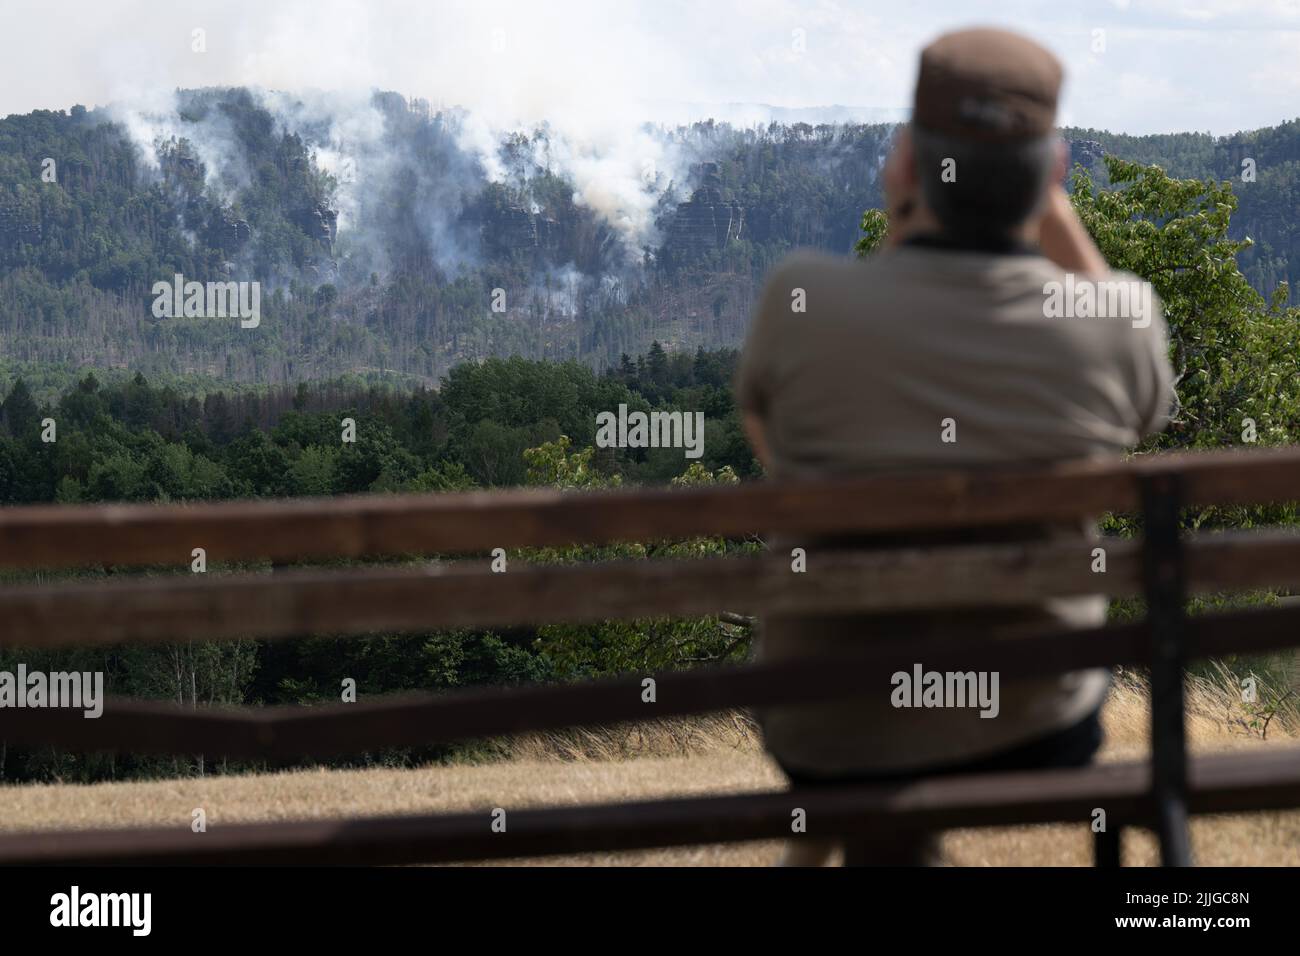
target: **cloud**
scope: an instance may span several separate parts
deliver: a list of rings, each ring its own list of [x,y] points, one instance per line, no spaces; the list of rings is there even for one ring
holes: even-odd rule
[[[0,112],[99,104],[180,86],[251,85],[272,89],[393,90],[439,103],[468,106],[498,126],[544,120],[594,141],[610,130],[693,114],[692,105],[737,103],[794,106],[904,107],[909,99],[918,49],[942,30],[979,21],[1013,25],[1041,39],[1065,60],[1071,76],[1064,107],[1074,123],[1140,133],[1182,128],[1222,132],[1283,121],[1295,116],[1296,39],[1300,34],[1300,3],[1295,0],[1091,0],[1071,4],[934,0],[920,9],[897,3],[826,0],[650,0],[613,4],[599,0],[448,0],[436,4],[384,0],[179,0],[165,4],[135,0],[8,0],[0,10],[0,32],[11,41],[0,75]],[[1132,75],[1148,76],[1163,92],[1159,103],[1118,101]],[[1094,29],[1106,30],[1109,49],[1100,63],[1089,46]],[[206,53],[191,50],[194,29],[205,30]]]

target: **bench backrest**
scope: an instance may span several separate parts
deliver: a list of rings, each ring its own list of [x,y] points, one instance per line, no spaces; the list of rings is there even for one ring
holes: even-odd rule
[[[1300,644],[1300,608],[1183,619],[1188,593],[1300,585],[1300,535],[1279,531],[1187,536],[1177,526],[1181,508],[1275,503],[1300,500],[1300,450],[1199,454],[832,481],[587,494],[537,490],[180,505],[43,506],[0,509],[0,569],[109,568],[110,581],[67,578],[0,586],[0,646],[45,647],[186,639],[275,638],[738,612],[756,614],[1020,604],[1050,596],[1097,593],[1147,596],[1149,619],[1125,626],[988,643],[936,640],[922,647],[864,649],[850,660],[768,664],[657,675],[656,717],[849,696],[873,674],[888,674],[919,659],[943,670],[996,669],[1006,676],[1053,673],[1089,666],[1148,663],[1153,667],[1155,766],[1153,799],[1169,863],[1187,856],[1176,832],[1188,785],[1182,731],[1181,664],[1193,657],[1269,650]],[[195,753],[273,760],[326,755],[645,717],[640,676],[585,685],[486,690],[327,707],[182,711],[159,702],[110,700],[98,721],[58,711],[0,711],[0,737],[13,743],[52,743],[72,748]],[[1146,541],[1074,539],[837,552],[813,573],[792,574],[789,554],[662,561],[618,561],[564,566],[514,564],[506,575],[491,571],[491,550],[714,536],[871,534],[1076,520],[1109,511],[1141,513],[1146,523]],[[434,564],[298,568],[190,575],[193,549],[203,548],[209,563],[330,561],[398,556],[463,556]],[[1106,550],[1106,571],[1097,574],[1093,548]],[[175,573],[130,574],[141,566]]]

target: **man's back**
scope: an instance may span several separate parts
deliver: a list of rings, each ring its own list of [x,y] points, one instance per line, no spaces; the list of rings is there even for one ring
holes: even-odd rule
[[[1169,389],[1164,324],[1157,301],[1150,301],[1146,328],[1127,318],[1045,318],[1048,284],[1067,281],[1060,268],[1037,254],[996,254],[906,245],[861,262],[807,253],[791,257],[771,277],[743,360],[739,382],[741,405],[764,413],[773,477],[851,472],[880,468],[949,467],[1117,454],[1164,425]],[[806,312],[791,311],[796,288],[804,289]],[[1138,283],[1134,276],[1116,273],[1106,280]],[[948,442],[943,440],[943,419],[952,419]]]
[[[742,360],[737,390],[743,410],[763,417],[772,477],[813,477],[899,469],[958,468],[1118,454],[1165,423],[1170,385],[1164,322],[1154,298],[1136,297],[1125,317],[1048,317],[1043,313],[1057,282],[1063,296],[1070,281],[1053,262],[1031,252],[993,252],[911,243],[861,261],[802,254],[787,260],[770,279]],[[899,709],[890,704],[892,687],[882,679],[857,701],[782,709],[763,716],[768,746],[786,767],[819,776],[961,763],[1072,725],[1099,707],[1108,682],[1105,671],[1088,671],[1040,681],[1001,684],[999,715],[980,718],[978,709]],[[839,652],[866,641],[913,640],[932,634],[1024,633],[1051,627],[1087,627],[1104,620],[1105,599],[1082,597],[1025,608],[896,615],[773,619],[764,622],[759,655],[770,660]],[[814,571],[831,542],[780,542],[777,547],[810,546],[808,574]],[[1013,531],[1012,537],[1049,536],[1051,528]],[[1138,283],[1132,275],[1112,274],[1107,282]]]

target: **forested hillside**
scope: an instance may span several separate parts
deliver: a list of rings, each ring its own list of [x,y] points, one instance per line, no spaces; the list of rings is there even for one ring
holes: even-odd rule
[[[1065,128],[1061,133],[1076,144],[1075,158],[1096,157],[1089,145],[1099,146],[1104,153],[1145,165],[1159,165],[1172,177],[1231,182],[1238,203],[1230,236],[1234,239],[1251,238],[1253,245],[1237,253],[1239,267],[1253,286],[1268,297],[1284,281],[1293,289],[1292,302],[1300,287],[1300,118],[1272,127],[1217,138],[1202,132],[1135,137],[1090,129]],[[1091,171],[1100,172],[1103,164],[1091,162]]]
[[[890,126],[788,124],[743,130],[712,122],[676,129],[646,128],[645,161],[626,169],[572,156],[547,128],[501,136],[486,151],[469,115],[381,92],[359,107],[239,89],[182,91],[163,114],[117,109],[46,111],[0,119],[0,386],[50,368],[115,370],[201,383],[288,383],[357,373],[369,380],[431,385],[460,361],[509,356],[579,361],[600,371],[660,341],[671,350],[733,346],[741,341],[761,278],[772,263],[796,245],[849,252],[862,209],[880,205],[877,177]],[[1300,277],[1297,178],[1300,174],[1300,122],[1225,138],[1197,134],[1139,137],[1070,129],[1074,157],[1103,179],[1102,153],[1163,165],[1176,175],[1232,180],[1239,202],[1232,235],[1256,240],[1238,255],[1245,276],[1262,293]],[[155,317],[153,285],[179,274],[187,281],[260,282],[261,322],[251,330],[225,319]],[[1254,181],[1242,181],[1242,160],[1254,160]]]

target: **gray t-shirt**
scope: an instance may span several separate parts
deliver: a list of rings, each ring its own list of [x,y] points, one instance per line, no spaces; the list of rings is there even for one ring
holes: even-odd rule
[[[1117,455],[1165,425],[1174,397],[1163,313],[1149,286],[1126,272],[1106,275],[1100,297],[1087,305],[1078,292],[1083,283],[1038,254],[1000,254],[902,245],[862,261],[801,253],[787,259],[770,277],[749,333],[737,380],[738,404],[763,420],[773,478],[810,478],[894,470],[943,469]],[[884,678],[857,700],[773,709],[762,715],[768,748],[788,768],[818,774],[903,770],[976,759],[1065,728],[1101,704],[1109,680],[1106,671],[1084,671],[1050,678],[1000,683],[999,716],[981,719],[976,708],[896,708],[890,702],[895,687]],[[1101,596],[1055,600],[1025,608],[765,619],[757,646],[760,659],[775,660],[841,652],[855,641],[911,640],[937,633],[1014,635],[1059,627],[1088,627],[1104,623],[1105,599]],[[1051,536],[1062,529],[1027,529],[1025,537]]]

